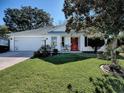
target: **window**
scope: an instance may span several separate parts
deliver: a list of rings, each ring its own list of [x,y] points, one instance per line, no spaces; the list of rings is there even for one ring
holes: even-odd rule
[[[92,43],[92,39],[91,39],[87,37],[85,37],[85,47],[89,46],[90,43]]]
[[[85,46],[88,46],[88,39],[89,38],[85,37]]]
[[[54,49],[57,45],[57,37],[51,37],[51,45]]]
[[[62,47],[66,46],[65,45],[64,41],[66,40],[64,39],[66,38],[62,37]]]

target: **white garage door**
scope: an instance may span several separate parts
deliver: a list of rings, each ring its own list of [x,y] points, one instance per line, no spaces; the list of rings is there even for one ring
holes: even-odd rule
[[[40,37],[16,37],[15,40],[15,44],[13,45],[15,45],[14,49],[15,47],[15,51],[37,51],[43,44],[44,46],[44,38]]]

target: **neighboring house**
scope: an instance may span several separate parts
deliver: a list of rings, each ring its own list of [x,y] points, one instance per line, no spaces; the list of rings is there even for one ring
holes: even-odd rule
[[[3,52],[5,52],[9,50],[9,40],[5,38],[0,37],[0,53]]]
[[[0,46],[8,46],[9,44],[8,40],[9,41],[10,40],[0,37]]]
[[[65,32],[66,27],[64,26],[66,25],[62,25],[58,26],[52,27],[47,27],[31,30],[27,31],[17,32],[9,34],[10,44],[10,51],[36,51],[42,46],[46,43],[46,44],[56,48],[57,49],[61,52],[80,51],[78,52],[87,51],[93,51],[95,50],[90,47],[89,48],[87,41],[88,43],[87,39],[88,40],[83,34],[84,33],[69,33],[69,34]]]

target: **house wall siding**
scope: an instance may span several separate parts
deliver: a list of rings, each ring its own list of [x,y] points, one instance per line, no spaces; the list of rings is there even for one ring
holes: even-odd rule
[[[79,47],[80,45],[80,51],[83,51],[84,43],[84,38],[82,34],[80,37],[80,42],[79,40],[80,44]]]
[[[9,38],[10,42],[10,51],[14,51],[14,37],[11,37]]]
[[[56,47],[60,52],[61,50],[61,36],[57,36],[57,47]]]
[[[44,37],[42,38],[47,39],[46,42],[46,44],[51,46],[51,37],[57,37],[57,44],[56,48],[60,51],[62,50],[62,43],[61,45],[62,41],[62,37],[66,38],[65,39],[65,45],[68,45],[69,46],[69,50],[71,50],[71,37],[78,37],[79,39],[79,43],[78,41],[79,47],[79,51],[94,51],[91,47],[87,46],[85,46],[85,37],[84,36],[79,34],[79,35],[72,36],[70,35],[49,35],[35,36],[18,36],[19,37],[32,37],[33,40],[33,37]],[[15,49],[15,41],[14,41],[17,36],[13,36],[11,36],[10,39],[10,51],[15,51],[14,47]]]

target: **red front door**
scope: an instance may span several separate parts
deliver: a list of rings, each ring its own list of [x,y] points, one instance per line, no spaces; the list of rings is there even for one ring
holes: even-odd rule
[[[71,51],[78,51],[78,38],[76,37],[72,37],[71,40]]]

